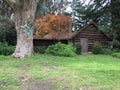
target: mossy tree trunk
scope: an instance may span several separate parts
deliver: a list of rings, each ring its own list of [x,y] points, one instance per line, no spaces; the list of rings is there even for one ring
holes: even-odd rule
[[[10,2],[14,7],[15,21],[15,25],[17,33],[17,43],[16,48],[13,54],[14,57],[19,58],[24,58],[26,56],[31,56],[33,53],[33,32],[34,22],[37,6],[37,4],[38,0],[9,0]]]

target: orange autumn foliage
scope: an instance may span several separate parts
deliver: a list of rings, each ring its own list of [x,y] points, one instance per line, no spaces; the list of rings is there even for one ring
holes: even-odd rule
[[[59,39],[59,35],[62,34],[68,33],[71,29],[71,21],[72,21],[70,17],[68,16],[58,15],[54,15],[48,14],[42,18],[37,19],[35,22],[35,26],[37,30],[35,34],[36,37],[38,38],[42,38],[47,37],[47,38],[51,37],[55,39]]]

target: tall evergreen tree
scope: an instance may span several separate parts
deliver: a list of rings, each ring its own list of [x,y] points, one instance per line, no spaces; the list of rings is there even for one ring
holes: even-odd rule
[[[111,16],[112,20],[110,21],[112,21],[112,25],[113,35],[114,44],[119,46],[120,44],[120,0],[111,0],[111,12],[112,18]]]
[[[93,3],[86,5],[80,1],[78,2],[80,3],[77,3],[75,8],[76,14],[75,16],[79,18],[77,19],[78,23],[81,23],[81,25],[87,24],[88,22],[93,21],[100,24],[103,23],[101,24],[106,23],[110,23],[110,12],[109,7],[110,9],[110,4],[109,0],[93,0]]]

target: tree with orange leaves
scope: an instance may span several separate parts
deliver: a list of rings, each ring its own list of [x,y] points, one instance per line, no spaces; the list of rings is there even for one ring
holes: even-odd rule
[[[71,21],[72,21],[70,17],[69,16],[59,15],[54,15],[48,14],[42,18],[37,19],[35,25],[35,26],[37,30],[35,34],[36,37],[39,38],[51,38],[51,37],[55,39],[59,39],[59,35],[62,34],[68,33],[69,31],[70,29],[71,31]]]

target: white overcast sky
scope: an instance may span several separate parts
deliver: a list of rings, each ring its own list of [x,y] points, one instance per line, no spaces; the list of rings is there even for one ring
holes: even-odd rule
[[[85,3],[85,5],[89,5],[87,4],[91,2],[91,4],[93,0],[79,0],[83,3]],[[70,6],[68,4],[66,11],[67,12],[72,12],[72,10]],[[67,0],[72,2],[74,0]]]

